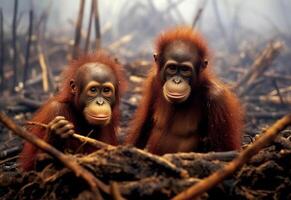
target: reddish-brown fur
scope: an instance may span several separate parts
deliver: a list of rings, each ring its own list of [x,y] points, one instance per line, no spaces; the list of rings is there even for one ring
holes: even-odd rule
[[[127,142],[141,148],[147,148],[150,152],[158,154],[181,151],[223,151],[239,149],[241,144],[241,132],[243,125],[242,120],[243,116],[241,107],[239,102],[233,93],[210,72],[209,66],[200,73],[198,81],[192,84],[192,90],[189,101],[183,105],[179,106],[174,106],[168,103],[163,96],[162,90],[160,69],[165,47],[172,42],[177,40],[186,42],[193,45],[198,49],[198,53],[202,60],[209,59],[209,52],[206,42],[200,34],[186,27],[181,27],[169,31],[163,34],[157,39],[156,48],[160,61],[154,64],[146,80],[142,99],[133,119]],[[159,149],[159,145],[169,145],[163,150]],[[177,137],[181,131],[181,138]],[[171,136],[175,133],[175,137]]]
[[[47,124],[57,116],[64,116],[69,121],[73,123],[77,133],[80,134],[86,135],[91,131],[90,137],[94,138],[113,145],[117,145],[116,130],[119,124],[119,112],[120,94],[124,89],[125,82],[123,79],[123,74],[120,65],[116,63],[114,59],[110,58],[106,53],[100,51],[98,52],[82,56],[78,59],[72,61],[64,71],[62,75],[62,85],[58,94],[50,99],[41,107],[31,120],[32,121]],[[113,71],[117,79],[118,83],[116,90],[116,101],[113,108],[113,112],[111,122],[98,130],[90,131],[93,129],[88,129],[88,124],[81,115],[81,114],[76,111],[73,104],[73,98],[70,87],[70,80],[76,76],[77,69],[86,63],[90,63],[91,62],[98,62],[109,66]],[[39,126],[29,126],[28,129],[30,133],[36,135],[41,138],[50,143],[57,148],[63,151],[70,149],[75,151],[80,147],[81,143],[75,139],[71,138],[61,140],[52,135],[48,136],[47,130]],[[26,142],[20,156],[20,165],[23,170],[30,170],[34,168],[36,157],[39,152],[39,150],[30,143]],[[95,149],[86,144],[82,149],[82,153],[90,153]]]

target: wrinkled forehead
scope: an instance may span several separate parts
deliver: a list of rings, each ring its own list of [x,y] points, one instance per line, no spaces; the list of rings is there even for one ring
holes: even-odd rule
[[[78,70],[77,74],[78,74],[76,78],[77,80],[81,85],[83,87],[89,83],[91,81],[96,81],[102,84],[103,83],[110,82],[114,84],[112,85],[116,85],[117,81],[113,71],[111,68],[101,63],[95,62],[93,63],[87,63],[81,66]]]
[[[194,62],[197,61],[198,57],[198,52],[196,47],[184,41],[176,41],[171,43],[165,48],[165,52],[164,57],[167,59],[165,60],[172,59],[179,62],[190,61]]]

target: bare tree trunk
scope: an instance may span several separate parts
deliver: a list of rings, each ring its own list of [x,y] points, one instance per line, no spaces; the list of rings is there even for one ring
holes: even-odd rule
[[[29,21],[28,36],[28,40],[26,49],[25,62],[25,66],[23,76],[23,85],[25,88],[25,84],[28,77],[29,67],[30,50],[32,37],[33,27],[33,10],[30,10],[29,15]]]
[[[13,87],[12,91],[14,91],[15,86],[16,87],[18,79],[17,78],[17,55],[18,57],[17,50],[17,22],[18,4],[18,0],[14,0],[14,12],[13,16],[12,33],[12,39],[13,57],[13,69],[14,73],[13,80]]]
[[[100,26],[99,17],[98,4],[98,0],[93,0],[93,4],[95,16],[95,26],[96,42],[96,49],[99,49],[101,46],[101,37]]]
[[[196,28],[198,22],[201,17],[204,10],[208,1],[209,0],[202,0],[202,2],[201,2],[196,14],[193,21],[192,26],[193,29]]]
[[[1,78],[0,87],[0,92],[2,92],[5,86],[4,83],[4,38],[3,21],[3,12],[1,7],[0,12],[0,80]]]
[[[83,21],[84,10],[85,0],[80,0],[80,7],[77,21],[75,33],[74,47],[73,50],[73,58],[75,58],[79,55],[80,49],[79,45],[81,38],[82,21]]]
[[[90,15],[89,18],[89,22],[88,26],[86,39],[84,51],[86,53],[88,52],[90,43],[91,31],[92,27],[92,23],[94,15],[94,1],[96,0],[92,0],[91,5]]]

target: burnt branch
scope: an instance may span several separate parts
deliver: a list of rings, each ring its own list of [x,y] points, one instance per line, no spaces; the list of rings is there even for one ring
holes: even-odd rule
[[[13,15],[12,32],[12,40],[13,58],[13,70],[14,74],[13,79],[13,87],[12,91],[14,91],[15,86],[16,87],[18,79],[17,78],[17,60],[18,56],[17,49],[17,23],[18,5],[18,0],[14,0],[14,8]]]
[[[84,168],[79,165],[73,157],[68,156],[64,154],[47,143],[43,140],[34,135],[30,134],[22,128],[20,127],[16,124],[7,116],[4,113],[0,112],[0,121],[8,128],[13,131],[13,133],[21,137],[34,145],[45,152],[59,160],[62,163],[68,168],[74,172],[77,177],[82,177],[88,184],[91,188],[93,192],[95,192],[99,190],[96,188],[100,188],[103,191],[107,192],[109,191],[107,186],[105,185]]]
[[[26,82],[28,77],[29,67],[30,51],[32,39],[33,27],[33,10],[30,10],[29,13],[29,22],[28,35],[28,39],[26,49],[25,59],[25,63],[23,77],[23,83],[24,87],[26,86]]]
[[[79,46],[81,38],[81,32],[83,19],[84,11],[85,0],[80,0],[80,5],[79,12],[76,25],[75,34],[74,44],[73,51],[73,55],[72,53],[73,58],[76,58],[79,54],[80,48]]]
[[[215,186],[227,177],[234,173],[237,169],[241,167],[248,161],[264,147],[274,141],[280,131],[284,130],[287,126],[291,125],[291,114],[289,114],[279,120],[263,133],[253,144],[249,146],[239,154],[237,158],[230,162],[221,169],[217,171],[208,177],[179,194],[172,199],[176,200],[197,199],[202,194]]]
[[[240,79],[235,87],[235,90],[239,89],[238,96],[243,96],[249,92],[252,88],[254,81],[268,69],[272,63],[272,62],[278,55],[280,51],[283,47],[283,44],[280,42],[271,42],[259,55],[254,61],[249,70],[244,76]]]

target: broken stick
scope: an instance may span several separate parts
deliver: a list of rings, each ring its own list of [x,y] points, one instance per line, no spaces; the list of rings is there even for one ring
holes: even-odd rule
[[[246,94],[253,88],[252,85],[257,78],[258,77],[263,74],[272,63],[273,60],[278,56],[283,46],[282,42],[276,41],[275,42],[271,42],[257,57],[254,61],[249,70],[238,82],[234,88],[234,90],[239,90],[238,92],[238,96],[242,97]]]
[[[88,137],[75,133],[74,132],[71,136],[77,139],[82,142],[87,143],[97,148],[98,149],[110,147],[112,147],[112,145],[108,144],[105,143]],[[47,129],[49,125],[37,122],[27,121],[26,124],[29,125],[33,125],[40,126]]]
[[[107,193],[109,193],[109,187],[103,183],[95,177],[88,171],[77,163],[73,158],[64,154],[52,146],[36,136],[29,133],[25,130],[12,121],[11,119],[2,112],[0,112],[0,122],[1,122],[14,133],[28,141],[40,149],[54,157],[64,164],[64,165],[75,173],[77,177],[82,177],[88,184],[91,188],[92,192],[99,194],[98,188]]]
[[[275,139],[279,132],[283,131],[287,126],[291,125],[291,113],[290,113],[279,120],[268,129],[262,134],[260,136],[253,144],[248,146],[245,150],[240,153],[237,158],[227,164],[221,169],[217,171],[208,177],[202,180],[196,184],[192,186],[186,190],[175,196],[172,200],[181,200],[196,199],[205,192],[217,185],[227,177],[235,172],[239,168],[247,162],[250,158],[256,154],[265,146],[270,143]]]

